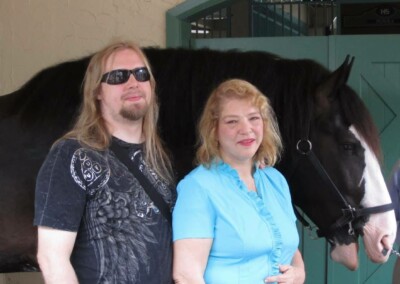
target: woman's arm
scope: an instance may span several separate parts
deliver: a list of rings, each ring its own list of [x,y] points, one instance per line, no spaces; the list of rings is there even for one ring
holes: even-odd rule
[[[73,232],[58,230],[47,227],[39,226],[38,229],[38,251],[37,258],[46,284],[60,284],[64,283],[73,284],[79,284],[74,270],[70,262],[70,258],[75,241],[77,233]]]
[[[173,278],[176,284],[203,284],[205,283],[203,275],[206,267],[211,247],[213,240],[210,238],[203,239],[183,239],[175,241],[173,247]]]
[[[305,267],[303,259],[301,254],[299,250],[297,250],[294,255],[291,265],[295,268],[295,272],[294,283],[301,283],[301,284],[305,282]]]

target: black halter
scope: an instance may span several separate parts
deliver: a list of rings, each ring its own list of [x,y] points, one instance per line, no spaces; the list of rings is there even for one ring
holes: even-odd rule
[[[318,158],[312,150],[312,142],[308,139],[300,139],[296,145],[296,149],[299,154],[293,165],[291,173],[289,173],[288,178],[289,183],[296,171],[306,162],[311,165],[317,175],[322,179],[324,184],[342,201],[342,207],[337,209],[341,211],[342,216],[330,225],[328,229],[323,231],[319,228],[315,228],[318,237],[325,237],[332,245],[333,241],[330,237],[334,231],[347,225],[349,226],[348,233],[349,235],[353,236],[355,232],[354,231],[353,224],[354,220],[360,217],[372,214],[380,213],[392,210],[394,209],[393,204],[391,203],[368,208],[364,208],[358,209],[354,207],[346,200],[328,174],[321,163]],[[295,206],[294,207],[295,212],[302,225],[311,230],[312,230],[311,226],[299,212]]]

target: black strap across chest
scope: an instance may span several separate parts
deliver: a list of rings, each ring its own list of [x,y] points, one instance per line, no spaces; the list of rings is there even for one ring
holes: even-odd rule
[[[150,182],[139,169],[132,161],[129,157],[129,153],[127,148],[121,146],[114,142],[110,145],[110,149],[116,156],[130,171],[137,179],[147,194],[171,226],[172,222],[172,218],[170,208],[159,193],[158,193],[154,187]]]

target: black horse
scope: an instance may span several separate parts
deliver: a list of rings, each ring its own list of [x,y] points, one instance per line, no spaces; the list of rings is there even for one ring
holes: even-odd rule
[[[252,52],[173,49],[160,49],[146,48],[145,52],[151,63],[156,81],[160,105],[160,128],[162,136],[174,156],[178,180],[193,167],[196,123],[209,94],[220,82],[229,78],[240,78],[250,81],[269,97],[277,116],[286,152],[277,166],[288,179],[294,202],[319,228],[318,233],[331,243],[333,259],[343,264],[350,269],[356,269],[358,265],[357,252],[357,238],[362,235],[368,256],[373,262],[385,262],[389,256],[381,254],[383,241],[393,242],[396,231],[394,214],[389,205],[390,199],[379,166],[380,149],[377,131],[367,110],[357,94],[346,85],[352,63],[348,59],[333,73],[311,60],[289,60],[264,52]],[[0,98],[0,272],[37,270],[36,256],[36,230],[32,225],[34,205],[34,191],[36,175],[52,143],[72,126],[81,102],[81,87],[84,74],[89,58],[68,62],[43,70],[18,90]]]

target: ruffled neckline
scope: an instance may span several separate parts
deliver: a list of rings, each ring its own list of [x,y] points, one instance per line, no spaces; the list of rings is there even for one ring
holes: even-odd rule
[[[248,189],[244,182],[240,178],[237,170],[221,160],[219,160],[214,163],[216,167],[219,171],[222,171],[226,174],[232,178],[236,186],[235,189],[238,188],[240,192],[244,194],[247,198],[251,200],[252,204],[256,207],[257,211],[263,216],[267,216],[268,212],[267,213],[266,207],[263,201],[261,196],[258,194],[261,194],[261,190],[258,192],[248,190]],[[253,175],[258,189],[257,182],[259,180],[260,170],[257,166]]]

